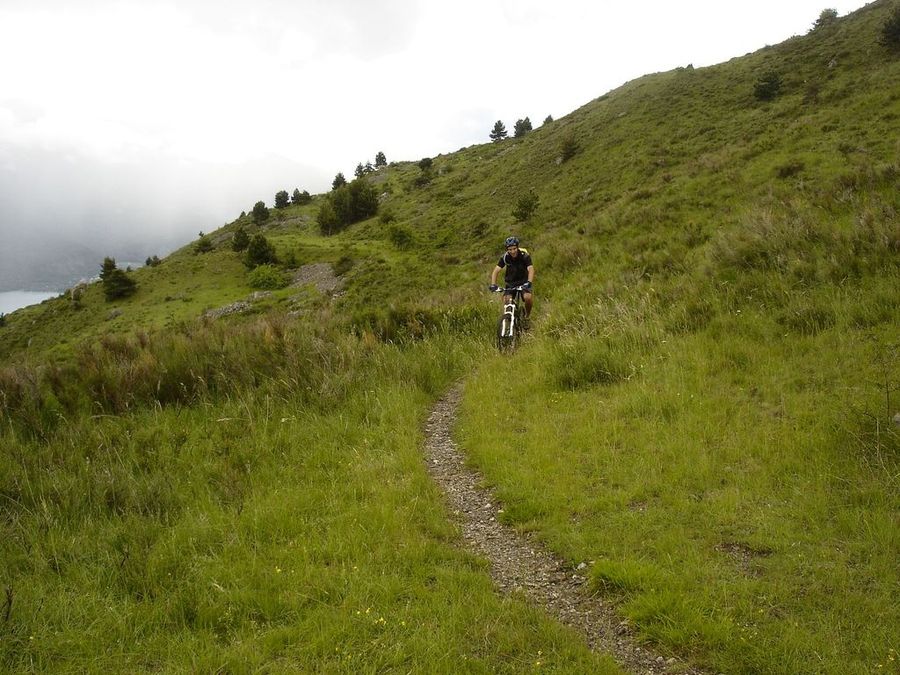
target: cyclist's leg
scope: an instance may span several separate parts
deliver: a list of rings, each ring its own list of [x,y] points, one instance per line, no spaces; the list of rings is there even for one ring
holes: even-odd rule
[[[525,318],[529,318],[531,313],[533,302],[533,293],[529,292],[523,292],[523,298],[525,306]]]

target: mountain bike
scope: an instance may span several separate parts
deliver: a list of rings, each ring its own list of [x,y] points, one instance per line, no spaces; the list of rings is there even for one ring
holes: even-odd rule
[[[526,289],[522,286],[499,288],[495,291],[511,298],[504,304],[503,312],[498,321],[496,337],[497,348],[501,351],[513,351],[520,340],[523,331],[522,300],[522,294]]]

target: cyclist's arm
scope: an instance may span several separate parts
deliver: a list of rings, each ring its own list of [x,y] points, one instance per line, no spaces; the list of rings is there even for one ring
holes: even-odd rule
[[[496,265],[492,272],[491,277],[491,283],[492,285],[496,285],[498,275],[502,269],[501,267],[497,266]]]
[[[529,282],[533,282],[535,274],[535,270],[533,265],[529,265],[527,268],[528,276],[528,280]]]

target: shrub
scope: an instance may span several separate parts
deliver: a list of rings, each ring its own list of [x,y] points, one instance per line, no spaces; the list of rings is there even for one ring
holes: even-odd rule
[[[355,261],[351,255],[345,254],[340,257],[336,262],[334,266],[334,273],[339,276],[342,276],[348,272],[353,266]]]
[[[402,250],[410,248],[413,243],[413,236],[411,231],[407,227],[399,225],[393,225],[389,228],[388,233],[389,239],[395,247]]]
[[[833,24],[837,21],[838,13],[836,9],[830,8],[823,10],[814,24],[812,30],[817,30]]]
[[[117,268],[108,272],[102,282],[103,286],[104,295],[107,301],[111,301],[130,296],[136,291],[137,283],[122,270]]]
[[[392,208],[383,208],[381,211],[380,217],[379,219],[381,223],[386,225],[391,223],[397,218]]]
[[[527,116],[526,118],[517,120],[514,126],[514,137],[519,138],[523,136],[528,132],[532,131],[532,124]]]
[[[253,221],[258,225],[264,223],[269,217],[269,211],[264,202],[259,201],[253,206],[252,215]]]
[[[199,238],[194,246],[194,252],[197,254],[201,254],[211,252],[214,248],[213,242],[209,236],[201,232]]]
[[[880,40],[879,41],[882,46],[894,52],[900,52],[900,3],[894,7],[882,28]]]
[[[322,234],[329,235],[351,224],[368,218],[376,214],[378,210],[378,196],[376,188],[364,178],[355,180],[348,185],[343,185],[329,193],[322,205],[317,216],[317,220]]]
[[[244,251],[248,246],[250,242],[250,238],[249,236],[242,226],[239,226],[232,236],[232,250],[236,252]]]
[[[561,157],[561,161],[565,162],[575,156],[579,149],[579,145],[574,133],[575,132],[569,132],[563,137],[560,148]]]
[[[4,313],[0,313],[0,327],[4,327],[6,324],[6,316]]]
[[[292,202],[296,205],[303,205],[308,204],[313,200],[309,192],[305,190],[302,193],[299,189],[295,189],[292,196]]]
[[[161,264],[161,259],[156,255],[152,255],[154,256],[148,257],[145,261],[145,265],[148,267],[153,267],[157,266]]]
[[[776,167],[775,171],[778,178],[783,179],[789,178],[803,171],[805,165],[803,161],[797,160],[792,160]]]
[[[764,101],[770,101],[775,99],[781,92],[783,81],[781,75],[776,71],[768,71],[762,75],[760,79],[754,84],[754,95],[757,100]]]
[[[612,384],[629,379],[635,373],[626,350],[607,340],[583,339],[575,342],[557,345],[553,359],[553,367],[548,369],[556,385],[563,389],[574,390],[600,384]]]
[[[338,230],[339,225],[336,213],[331,199],[326,199],[321,205],[317,214],[317,222],[321,235],[330,235]]]
[[[249,272],[248,279],[249,285],[253,288],[267,290],[275,290],[286,287],[288,282],[286,277],[279,269],[272,265],[267,263],[258,266]]]
[[[536,210],[539,204],[539,197],[533,190],[529,190],[526,194],[520,196],[513,211],[513,215],[517,222],[523,222],[529,219]]]
[[[274,248],[264,235],[258,233],[253,236],[248,245],[245,260],[245,265],[251,269],[261,265],[275,263],[277,262],[276,252]]]

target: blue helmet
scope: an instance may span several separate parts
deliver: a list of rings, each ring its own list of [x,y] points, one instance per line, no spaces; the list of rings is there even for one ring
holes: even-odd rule
[[[519,240],[516,236],[511,236],[505,239],[505,247],[508,248],[512,246],[519,246]]]

